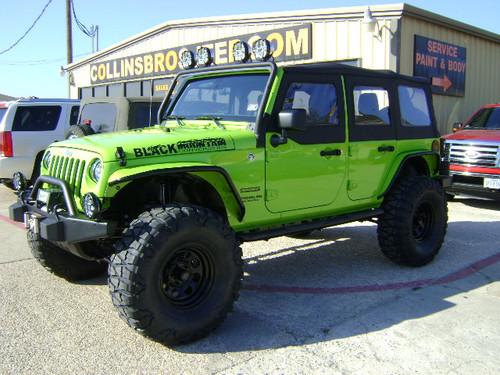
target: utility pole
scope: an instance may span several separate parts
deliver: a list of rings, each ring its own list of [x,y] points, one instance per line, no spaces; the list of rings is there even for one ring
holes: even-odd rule
[[[71,6],[71,0],[66,0],[66,18],[67,40],[67,64],[71,64],[73,62],[73,58],[72,37],[72,27]]]

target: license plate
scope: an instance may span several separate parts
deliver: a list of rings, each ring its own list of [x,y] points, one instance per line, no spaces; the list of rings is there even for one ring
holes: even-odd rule
[[[41,202],[42,203],[48,203],[49,198],[50,194],[48,191],[41,189],[39,189],[38,192],[37,197],[37,201]]]
[[[500,189],[500,179],[489,178],[485,178],[484,181],[483,185],[485,188],[496,189]]]

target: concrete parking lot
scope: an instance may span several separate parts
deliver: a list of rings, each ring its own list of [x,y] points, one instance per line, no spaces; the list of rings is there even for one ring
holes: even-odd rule
[[[357,223],[323,230],[303,239],[282,238],[244,244],[245,272],[244,286],[234,310],[220,328],[207,338],[189,345],[169,348],[143,338],[121,321],[110,300],[105,277],[78,283],[69,283],[48,273],[33,258],[26,243],[25,230],[8,219],[8,206],[16,199],[10,190],[0,186],[0,373],[103,374],[386,374],[498,374],[500,367],[500,250],[498,238],[500,230],[500,202],[460,199],[449,203],[450,217],[447,237],[442,250],[433,263],[423,268],[408,268],[394,265],[383,256],[378,247],[375,224]]]

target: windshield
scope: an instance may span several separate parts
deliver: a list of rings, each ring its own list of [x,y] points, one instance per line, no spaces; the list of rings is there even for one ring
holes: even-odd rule
[[[489,108],[484,108],[477,112],[468,123],[464,125],[464,129],[476,128],[485,129],[500,129],[500,107],[487,107]]]
[[[177,98],[173,108],[168,115],[172,117],[187,119],[195,119],[208,116],[223,120],[254,122],[262,99],[269,76],[268,74],[246,74],[244,75],[238,75],[218,76],[197,80],[189,81]]]

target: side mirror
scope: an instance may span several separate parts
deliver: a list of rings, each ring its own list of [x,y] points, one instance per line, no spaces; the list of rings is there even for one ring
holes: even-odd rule
[[[288,109],[282,110],[279,114],[279,126],[281,129],[302,131],[306,130],[306,126],[307,114],[305,109]]]
[[[289,130],[302,131],[306,130],[306,111],[303,109],[286,109],[288,110],[283,110],[279,113],[278,124],[282,132],[281,137],[277,135],[273,135],[270,140],[272,146],[275,147],[287,143],[287,131]]]
[[[454,123],[453,130],[452,129],[453,133],[454,133],[459,130],[462,126],[464,124],[460,123]]]

